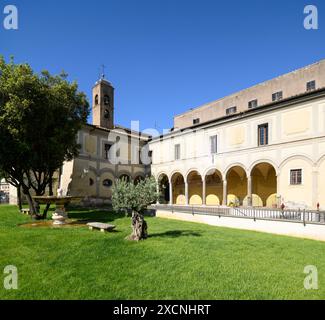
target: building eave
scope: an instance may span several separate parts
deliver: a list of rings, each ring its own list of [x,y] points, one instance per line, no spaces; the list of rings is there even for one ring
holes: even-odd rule
[[[116,126],[112,129],[109,129],[98,126],[91,124],[88,123],[83,125],[86,127],[92,130],[97,130],[108,133],[115,132],[121,134],[125,134],[131,137],[141,139],[139,140],[147,141],[151,138],[149,135],[141,133],[142,132],[131,131],[133,130],[120,126]]]
[[[290,97],[279,101],[273,102],[235,114],[211,120],[195,125],[176,130],[167,134],[152,138],[150,142],[154,142],[163,139],[180,135],[185,131],[192,131],[200,129],[205,129],[223,124],[232,122],[257,115],[276,110],[286,107],[291,106],[294,104],[306,102],[320,98],[325,98],[325,88],[321,88],[319,89]]]

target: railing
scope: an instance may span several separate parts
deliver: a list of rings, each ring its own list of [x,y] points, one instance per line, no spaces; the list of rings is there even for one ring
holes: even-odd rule
[[[173,212],[180,212],[195,215],[204,215],[224,217],[229,217],[253,219],[254,221],[259,220],[265,220],[278,221],[293,222],[307,224],[325,224],[325,212],[321,211],[293,209],[277,209],[241,207],[240,208],[203,206],[189,206],[167,205],[153,205],[152,209],[158,209]]]

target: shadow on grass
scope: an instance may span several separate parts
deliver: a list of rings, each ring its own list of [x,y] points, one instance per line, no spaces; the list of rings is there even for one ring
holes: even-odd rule
[[[125,216],[124,215],[106,211],[96,210],[81,210],[77,209],[76,211],[70,211],[69,210],[68,215],[70,219],[77,219],[82,221],[83,222],[95,222],[93,221],[100,222],[111,222],[115,220],[116,219],[122,218]]]
[[[168,231],[163,233],[149,234],[149,238],[160,237],[178,238],[179,237],[200,237],[201,235],[201,233],[187,230],[175,230],[171,231]]]

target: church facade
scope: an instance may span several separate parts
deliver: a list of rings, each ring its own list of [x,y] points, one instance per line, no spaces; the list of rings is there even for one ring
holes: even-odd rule
[[[79,156],[72,161],[66,162],[61,170],[60,176],[58,184],[63,193],[67,195],[82,197],[84,198],[83,204],[91,204],[98,205],[111,203],[112,187],[116,179],[123,178],[136,182],[150,175],[150,169],[149,162],[141,163],[143,158],[141,154],[146,148],[150,136],[116,125],[114,121],[114,89],[111,83],[103,78],[97,82],[93,88],[92,101],[92,110],[93,124],[86,124],[78,134],[78,142],[81,147]]]
[[[295,71],[176,116],[174,120],[174,128],[169,134],[152,139],[149,143],[153,156],[151,169],[152,173],[159,182],[163,196],[161,203],[177,205],[248,206],[278,208],[284,205],[288,208],[325,209],[325,60]]]

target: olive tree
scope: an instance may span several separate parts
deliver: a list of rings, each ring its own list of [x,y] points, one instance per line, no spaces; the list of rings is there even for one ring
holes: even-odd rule
[[[132,211],[132,234],[127,238],[130,240],[137,241],[146,239],[149,236],[147,231],[148,227],[146,222],[144,219],[144,211],[152,204],[156,203],[159,198],[159,193],[157,190],[157,184],[154,177],[148,177],[136,184],[132,182],[129,182],[125,179],[121,179],[116,181],[113,187],[112,198],[113,209],[118,212],[128,210]]]

